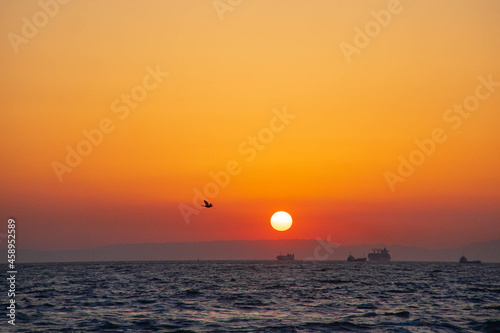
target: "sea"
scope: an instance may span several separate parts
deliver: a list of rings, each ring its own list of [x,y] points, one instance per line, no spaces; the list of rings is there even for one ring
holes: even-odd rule
[[[393,262],[382,264],[329,261],[296,261],[292,262],[262,261],[166,261],[158,262],[49,263],[43,264],[18,264],[16,280],[16,326],[9,325],[4,313],[0,332],[282,332],[500,332],[500,264],[467,265],[455,263],[407,262]],[[5,314],[8,300],[4,289],[2,303]],[[3,271],[7,272],[7,266],[2,264]]]

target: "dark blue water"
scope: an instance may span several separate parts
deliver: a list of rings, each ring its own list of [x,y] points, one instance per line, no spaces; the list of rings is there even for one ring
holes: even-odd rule
[[[336,262],[200,262],[139,262],[44,264],[18,264],[17,287],[17,325],[13,331],[26,332],[146,332],[150,331],[171,332],[317,332],[346,331],[411,332],[500,331],[500,264],[464,265],[449,263],[401,263],[379,264]],[[0,331],[10,330],[5,316]],[[2,304],[6,305],[6,292],[2,292]]]

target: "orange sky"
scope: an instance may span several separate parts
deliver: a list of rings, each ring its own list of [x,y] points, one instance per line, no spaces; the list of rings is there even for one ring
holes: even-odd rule
[[[138,1],[71,1],[64,5],[54,0],[15,2],[5,0],[0,1],[0,110],[1,142],[0,204],[1,220],[16,217],[19,247],[38,249],[84,248],[119,243],[246,239],[327,238],[339,244],[385,243],[440,248],[500,238],[500,61],[500,4],[496,1],[288,1]],[[228,162],[233,171],[228,185],[206,194],[215,207],[203,210],[192,202],[197,188],[202,193],[214,174],[227,169]],[[268,220],[278,210],[288,211],[295,221],[287,232],[273,231]],[[427,154],[421,153],[415,141],[428,142],[437,128],[441,138]],[[71,166],[67,163],[67,148],[87,154]],[[403,176],[400,157],[420,164]],[[88,143],[84,130],[94,134],[95,145]]]

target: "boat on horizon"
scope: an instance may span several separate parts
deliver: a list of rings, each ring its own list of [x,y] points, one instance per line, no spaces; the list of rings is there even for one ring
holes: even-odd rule
[[[464,264],[481,264],[482,262],[480,260],[476,260],[470,261],[464,256],[463,256],[459,259],[459,263]]]
[[[391,259],[391,257],[388,250],[384,247],[383,249],[372,249],[373,252],[368,254],[368,258],[370,262],[389,262]]]
[[[291,254],[287,253],[287,255],[281,255],[281,254],[276,257],[278,261],[292,261],[296,260],[294,258],[294,254]]]
[[[348,262],[366,262],[367,258],[366,257],[364,258],[357,258],[353,256],[351,255],[353,254],[350,254],[347,259]]]

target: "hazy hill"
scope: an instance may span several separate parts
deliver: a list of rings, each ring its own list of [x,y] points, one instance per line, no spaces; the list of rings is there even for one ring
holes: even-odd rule
[[[16,261],[19,263],[24,262],[60,262],[83,261],[132,261],[155,260],[274,260],[277,254],[290,252],[295,254],[295,258],[299,260],[308,259],[325,260],[345,260],[350,253],[357,257],[366,256],[374,248],[384,247],[383,244],[344,246],[339,247],[334,244],[323,241],[311,240],[258,240],[256,241],[220,241],[165,243],[147,244],[119,244],[90,249],[79,250],[51,251],[28,250],[18,249]],[[491,242],[474,243],[463,247],[451,249],[434,250],[396,245],[386,245],[394,261],[448,261],[457,262],[463,252],[470,260],[479,259],[485,262],[500,262],[500,240],[490,241]]]

